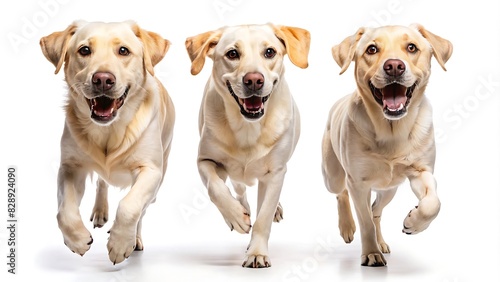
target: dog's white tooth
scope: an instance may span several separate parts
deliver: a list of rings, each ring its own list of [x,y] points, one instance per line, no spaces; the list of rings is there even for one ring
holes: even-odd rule
[[[398,109],[398,111],[403,109],[404,105],[401,103]]]

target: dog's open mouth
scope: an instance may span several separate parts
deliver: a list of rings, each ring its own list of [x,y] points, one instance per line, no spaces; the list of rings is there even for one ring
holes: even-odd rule
[[[101,96],[91,99],[87,99],[87,102],[90,108],[91,114],[91,118],[95,121],[101,123],[107,123],[115,118],[118,111],[123,105],[126,98],[128,94],[129,88],[127,87],[123,95],[116,99],[112,99],[106,96]]]
[[[241,114],[245,117],[249,119],[256,119],[261,118],[264,114],[264,105],[269,98],[270,94],[264,97],[258,96],[252,96],[248,98],[241,98],[236,95],[233,90],[229,81],[226,82],[228,90],[233,97],[239,105]]]
[[[417,82],[410,87],[406,87],[396,82],[388,85],[380,89],[375,87],[370,81],[369,86],[371,90],[373,96],[379,105],[380,104],[382,106],[385,116],[389,119],[398,119],[404,116],[407,112],[407,107],[409,104],[414,90],[417,84]]]

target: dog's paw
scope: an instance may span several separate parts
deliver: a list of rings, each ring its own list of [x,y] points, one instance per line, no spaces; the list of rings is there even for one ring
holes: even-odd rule
[[[419,206],[417,206],[410,211],[404,220],[402,232],[409,235],[417,234],[427,229],[430,224],[436,216],[437,214],[430,216],[424,214]]]
[[[108,219],[108,211],[107,207],[100,207],[94,206],[91,216],[90,221],[93,222],[93,226],[94,228],[99,227],[97,228],[102,228],[107,221]]]
[[[93,239],[90,233],[86,228],[82,226],[82,228],[75,229],[69,232],[63,232],[64,243],[72,252],[82,256],[90,249],[92,242],[93,244]]]
[[[354,240],[354,235],[356,230],[356,226],[354,221],[351,216],[350,218],[339,217],[339,228],[341,237],[344,239],[345,243],[349,244],[350,243]]]
[[[390,253],[390,249],[388,244],[384,242],[379,242],[379,248],[381,249],[382,253]]]
[[[371,267],[385,266],[387,263],[382,253],[371,253],[367,254],[363,254],[361,257],[361,265],[364,266],[373,266]]]
[[[248,234],[250,231],[252,226],[251,225],[250,214],[238,201],[234,200],[226,204],[224,208],[219,208],[225,220],[226,223],[230,228],[232,232],[234,230],[242,234]]]
[[[75,220],[76,215],[72,214],[67,211],[60,211],[57,215],[58,225],[63,235],[64,243],[72,252],[82,256],[89,250],[93,241],[91,234],[85,227],[83,223],[79,217]]]
[[[250,254],[252,255],[247,255],[242,265],[242,267],[253,268],[266,268],[271,267],[271,263],[269,258],[267,255],[255,254]]]
[[[142,237],[141,239],[138,235],[136,238],[135,252],[136,251],[142,251],[144,250],[144,246],[142,242]]]
[[[256,230],[252,235],[252,239],[249,244],[247,248],[245,259],[242,265],[243,267],[252,268],[266,268],[271,266],[271,262],[268,253],[268,247],[267,240],[260,236],[255,234]]]
[[[239,196],[239,194],[236,198],[244,208],[247,212],[249,216],[251,214],[250,210],[251,212],[250,205],[248,203],[246,196]]]
[[[130,232],[120,232],[112,229],[110,232],[110,236],[107,244],[108,254],[110,260],[113,264],[117,264],[122,262],[130,256],[133,251],[137,248],[137,239],[135,233],[130,234]],[[141,246],[139,247],[143,248],[141,240],[140,242]]]
[[[279,223],[282,219],[283,221],[283,209],[280,203],[279,202],[274,216],[274,217],[273,221]]]

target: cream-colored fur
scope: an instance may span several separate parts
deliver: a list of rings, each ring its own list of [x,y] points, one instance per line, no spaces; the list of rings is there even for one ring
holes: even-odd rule
[[[257,215],[253,229],[250,243],[243,263],[243,267],[270,267],[271,263],[268,252],[268,241],[273,220],[277,222],[282,219],[282,210],[279,200],[288,161],[291,157],[299,137],[300,127],[299,112],[293,100],[284,77],[283,57],[287,53],[292,63],[302,68],[307,67],[310,36],[305,29],[268,24],[227,27],[188,38],[186,42],[186,47],[192,62],[191,73],[196,76],[203,67],[206,57],[213,59],[213,69],[205,89],[200,112],[199,128],[201,137],[199,145],[198,168],[211,200],[218,208],[230,229],[242,233],[249,233],[252,227],[250,217],[250,209],[245,192],[247,186],[254,185],[258,180],[258,194]],[[232,195],[226,183],[227,176],[231,180],[236,196]],[[251,81],[247,80],[251,75],[256,86],[253,90]]]
[[[339,100],[331,109],[323,140],[322,151],[323,161],[322,165],[325,184],[329,191],[337,194],[340,232],[346,244],[352,241],[356,226],[352,216],[349,199],[352,198],[361,231],[362,249],[361,265],[376,266],[386,265],[386,260],[382,253],[390,253],[389,248],[382,236],[380,225],[382,210],[393,198],[399,185],[408,177],[412,189],[420,202],[405,218],[403,232],[409,234],[415,234],[425,230],[440,211],[440,202],[436,193],[436,182],[433,175],[435,156],[435,147],[431,107],[424,93],[430,74],[430,66],[431,56],[435,57],[442,68],[452,53],[452,43],[435,35],[416,24],[409,27],[391,26],[376,28],[361,28],[354,34],[332,48],[333,57],[342,69],[341,74],[347,69],[351,61],[355,61],[355,76],[357,87],[354,93]],[[376,191],[377,196],[371,207],[370,199],[372,190]],[[399,91],[407,91],[411,98],[396,95]]]
[[[142,250],[141,222],[147,208],[155,199],[166,170],[175,116],[173,104],[166,90],[154,76],[154,66],[163,58],[169,47],[169,42],[155,33],[144,30],[132,22],[108,23],[76,21],[65,30],[43,37],[40,42],[43,53],[48,60],[56,66],[56,73],[64,66],[65,80],[68,86],[65,126],[61,141],[61,162],[58,178],[58,222],[64,238],[64,242],[71,251],[83,256],[89,249],[93,240],[90,233],[85,227],[80,215],[79,206],[84,193],[86,178],[94,172],[98,174],[95,205],[90,218],[95,227],[101,227],[108,221],[108,209],[107,194],[108,184],[122,188],[131,187],[129,192],[120,202],[107,245],[110,260],[115,264],[123,261],[135,250]]]

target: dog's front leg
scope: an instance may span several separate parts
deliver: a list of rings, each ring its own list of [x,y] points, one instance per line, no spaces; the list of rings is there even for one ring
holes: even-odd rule
[[[87,172],[65,164],[61,164],[58,175],[58,213],[57,215],[58,225],[63,235],[65,245],[73,252],[82,256],[89,250],[93,240],[91,235],[84,225],[79,211],[79,207],[85,190],[85,181],[87,174]]]
[[[256,220],[252,232],[251,240],[242,266],[244,267],[257,268],[270,267],[271,263],[268,253],[268,242],[270,235],[272,223],[276,216],[277,209],[279,204],[279,199],[283,184],[286,171],[286,167],[283,167],[277,170],[269,172],[263,179],[259,180],[258,195],[258,210]]]
[[[361,264],[364,266],[386,266],[386,261],[380,249],[377,241],[375,223],[374,225],[373,218],[372,209],[370,205],[371,199],[371,188],[362,182],[353,182],[349,176],[347,183],[349,193],[353,201],[358,219],[358,224],[359,222],[362,244],[362,249]]]
[[[115,220],[113,225],[109,232],[110,236],[107,245],[109,259],[115,264],[124,261],[137,247],[142,248],[142,239],[137,237],[137,227],[143,213],[150,203],[155,199],[157,191],[162,179],[162,170],[154,166],[143,166],[138,169],[138,173],[136,181],[132,186],[129,192],[120,202],[117,211]]]
[[[431,172],[427,171],[423,171],[417,176],[413,177],[409,177],[411,188],[419,200],[419,204],[409,212],[404,221],[403,232],[407,234],[416,234],[426,229],[439,213],[440,207],[440,202],[437,196],[436,187],[436,182]]]
[[[223,167],[212,160],[200,159],[198,162],[198,167],[200,175],[204,184],[207,188],[210,199],[214,203],[221,213],[226,223],[231,229],[243,234],[249,233],[251,228],[250,213],[239,201],[234,198],[225,183],[227,175]]]

